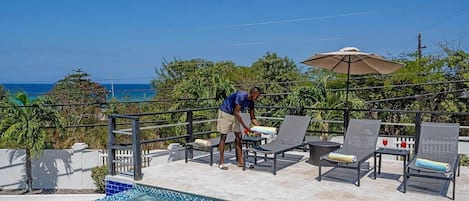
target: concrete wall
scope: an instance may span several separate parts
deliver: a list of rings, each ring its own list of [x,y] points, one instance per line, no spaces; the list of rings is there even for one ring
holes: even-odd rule
[[[91,177],[91,173],[92,169],[100,165],[100,155],[98,150],[78,149],[64,149],[62,150],[44,150],[40,157],[32,160],[33,188],[38,189],[95,189],[96,187]],[[25,187],[25,167],[24,163],[25,155],[25,150],[0,149],[0,188],[7,189],[20,189]]]

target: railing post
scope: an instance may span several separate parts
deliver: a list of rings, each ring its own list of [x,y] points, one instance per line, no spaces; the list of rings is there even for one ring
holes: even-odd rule
[[[115,134],[112,132],[115,130],[116,126],[116,121],[115,117],[111,116],[110,116],[108,120],[108,148],[107,146],[108,154],[107,160],[108,170],[110,175],[116,175],[116,168],[114,162],[113,162],[115,158],[115,149],[112,148],[113,144],[114,146],[116,142]]]
[[[416,155],[418,151],[418,147],[420,135],[421,127],[422,113],[418,112],[415,115],[415,137],[414,148],[414,152]]]
[[[305,108],[304,107],[300,107],[299,114],[299,115],[304,116],[305,116]]]
[[[347,107],[344,111],[344,130],[343,128],[344,133],[344,137],[345,137],[349,122],[349,110]]]
[[[188,137],[186,137],[186,143],[189,143],[193,141],[194,140],[193,137],[193,112],[194,111],[190,110],[188,111],[187,112],[187,124],[186,126]],[[189,149],[187,155],[188,153],[188,158],[193,158],[193,149]]]
[[[193,112],[194,111],[191,110],[187,111],[187,127],[186,125],[187,132],[189,136],[187,137],[186,142],[188,143],[193,141]]]
[[[134,175],[134,180],[139,181],[137,180],[142,180],[142,162],[140,138],[139,125],[139,118],[135,118],[133,119],[132,120],[132,145],[133,155]]]

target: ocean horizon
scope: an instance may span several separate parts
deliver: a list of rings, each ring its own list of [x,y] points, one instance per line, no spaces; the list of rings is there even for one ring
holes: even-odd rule
[[[109,100],[113,98],[113,97],[120,101],[139,101],[152,100],[156,93],[155,88],[154,90],[150,84],[116,83],[98,83],[101,85],[109,92],[107,98]],[[13,95],[18,92],[25,92],[29,97],[33,99],[41,95],[43,95],[51,91],[55,85],[55,83],[2,83],[1,85]]]

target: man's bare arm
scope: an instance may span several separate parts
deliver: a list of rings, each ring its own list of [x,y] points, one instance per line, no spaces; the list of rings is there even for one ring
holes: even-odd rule
[[[255,116],[255,114],[254,110],[249,110],[251,122],[254,124],[252,125],[259,126],[260,126],[260,125]]]
[[[234,112],[233,114],[238,121],[239,122],[240,122],[243,127],[244,128],[249,130],[250,131],[249,125],[246,125],[244,121],[243,120],[240,115],[241,107],[241,106],[236,104],[235,109],[234,107]]]

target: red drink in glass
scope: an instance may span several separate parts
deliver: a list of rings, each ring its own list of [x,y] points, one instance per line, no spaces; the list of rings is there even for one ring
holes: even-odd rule
[[[406,148],[407,145],[405,140],[401,141],[401,148]]]
[[[388,143],[388,139],[384,138],[382,141],[382,144],[386,147]]]

